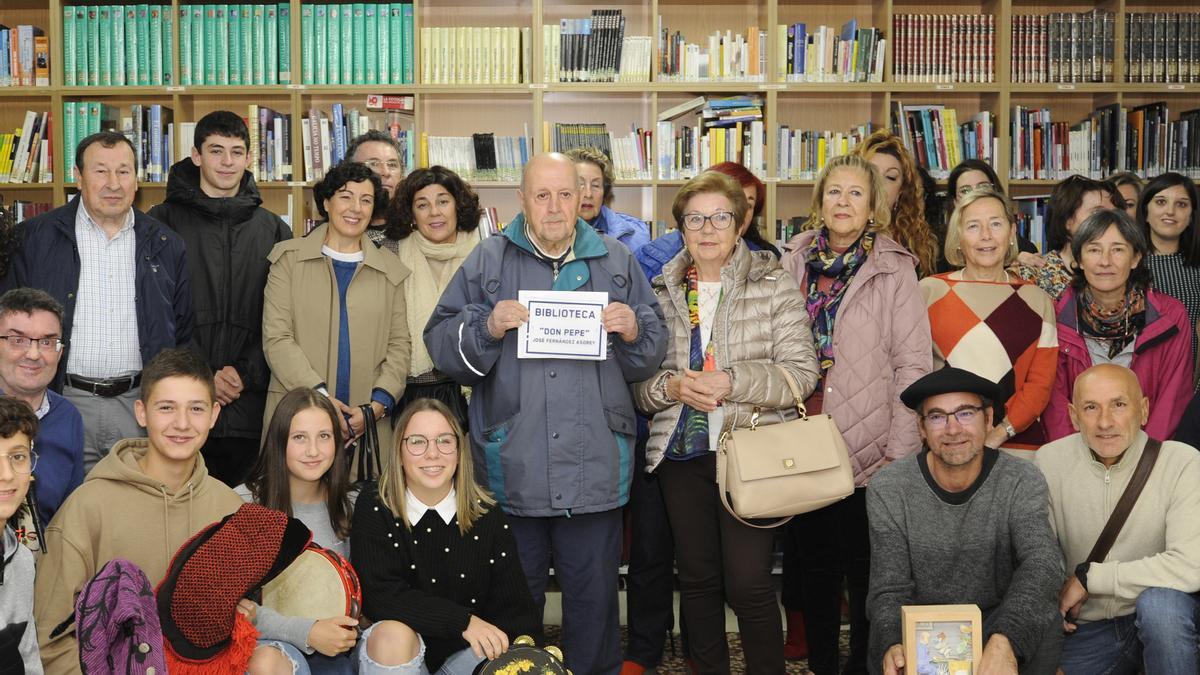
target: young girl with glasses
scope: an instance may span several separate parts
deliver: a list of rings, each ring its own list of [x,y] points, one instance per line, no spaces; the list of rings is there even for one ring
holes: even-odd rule
[[[515,542],[504,515],[493,499],[474,480],[471,452],[457,419],[445,404],[433,399],[417,399],[398,418],[392,452],[385,452],[379,486],[363,492],[352,523],[351,556],[362,585],[365,616],[374,623],[365,633],[359,652],[359,673],[468,674],[485,658],[494,658],[505,652],[516,637],[525,634],[540,638],[541,626],[518,558]]]

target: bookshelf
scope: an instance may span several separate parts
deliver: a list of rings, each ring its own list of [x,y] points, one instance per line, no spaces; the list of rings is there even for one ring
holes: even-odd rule
[[[795,130],[846,130],[870,122],[874,127],[888,126],[893,102],[954,106],[960,123],[979,111],[993,112],[998,152],[993,164],[1014,196],[1045,193],[1053,180],[1009,180],[1012,106],[1050,107],[1054,119],[1073,123],[1103,104],[1134,106],[1165,100],[1175,120],[1182,110],[1200,107],[1200,83],[1158,84],[1125,82],[1125,14],[1131,12],[1195,12],[1195,4],[1187,0],[1113,0],[1055,3],[1020,0],[884,0],[624,0],[584,3],[573,0],[413,0],[414,84],[302,84],[302,0],[289,0],[291,84],[245,85],[82,87],[65,85],[62,54],[64,6],[103,4],[92,0],[4,0],[0,5],[0,25],[35,24],[50,38],[51,86],[0,88],[0,130],[20,126],[26,110],[52,111],[53,182],[42,184],[0,184],[4,197],[62,204],[74,190],[67,180],[73,156],[64,150],[61,120],[64,101],[98,101],[127,110],[131,104],[160,104],[173,110],[175,123],[193,121],[209,111],[226,107],[243,115],[251,103],[289,114],[295,181],[259,181],[266,208],[291,215],[297,231],[313,213],[311,181],[303,180],[302,119],[314,107],[326,110],[334,103],[362,106],[367,94],[412,94],[415,110],[406,114],[416,134],[465,136],[475,131],[531,138],[534,152],[544,151],[543,123],[603,121],[614,134],[627,134],[632,126],[654,130],[659,112],[699,95],[753,94],[763,99],[767,201],[762,224],[770,230],[776,221],[807,213],[813,180],[777,176],[780,124]],[[593,8],[622,9],[626,36],[658,36],[660,15],[662,25],[696,43],[718,29],[746,33],[751,26],[766,32],[766,71],[761,82],[657,82],[655,54],[650,82],[578,83],[548,82],[543,71],[543,25],[588,16]],[[1013,48],[1009,27],[1014,16],[1055,12],[1089,12],[1098,10],[1116,13],[1112,83],[1013,83],[1008,70]],[[893,16],[930,13],[990,15],[994,21],[994,76],[991,82],[914,83],[893,81]],[[516,84],[444,85],[422,83],[422,27],[512,26],[524,29],[530,43],[528,79]],[[862,27],[880,28],[887,39],[883,82],[794,82],[778,71],[776,58],[788,39],[777,26],[799,22],[837,26],[853,19]],[[670,203],[681,180],[662,180],[653,166],[649,179],[617,181],[615,207],[648,220],[670,221]],[[496,207],[505,221],[518,209],[514,182],[475,183],[485,205]],[[136,204],[143,209],[162,201],[165,184],[142,183]],[[181,70],[179,20],[172,22],[170,61],[176,74]],[[186,0],[170,0],[173,12],[199,4]]]

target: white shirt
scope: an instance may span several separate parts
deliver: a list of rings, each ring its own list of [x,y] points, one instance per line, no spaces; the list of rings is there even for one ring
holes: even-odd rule
[[[88,378],[103,379],[135,374],[142,368],[138,327],[136,290],[136,239],[133,209],[129,210],[122,227],[112,239],[89,215],[81,200],[77,211],[75,229],[80,265],[80,272],[66,372]]]
[[[418,499],[410,490],[406,489],[406,514],[411,527],[421,520],[430,508]],[[432,507],[442,519],[447,526],[455,516],[457,511],[456,504],[456,490],[452,487],[449,493],[436,505]]]

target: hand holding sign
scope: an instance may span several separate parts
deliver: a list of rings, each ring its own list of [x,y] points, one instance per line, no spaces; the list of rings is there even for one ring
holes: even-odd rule
[[[502,339],[507,331],[519,327],[530,319],[527,308],[517,301],[511,300],[501,300],[494,307],[487,321],[487,328],[490,334],[497,340]]]
[[[608,294],[600,292],[556,291],[534,291],[520,290],[518,296],[522,308],[524,321],[518,324],[518,358],[605,360],[607,356],[608,335],[605,326],[608,321],[616,322],[616,328],[609,327],[608,331],[622,330],[622,337],[631,341],[636,335],[636,321],[631,310],[623,304],[624,314],[619,308],[610,316]],[[502,302],[498,303],[493,316],[499,315]]]
[[[618,302],[610,302],[601,313],[601,320],[605,330],[611,333],[617,333],[625,343],[631,343],[635,341],[638,335],[638,325],[635,313],[628,305]]]

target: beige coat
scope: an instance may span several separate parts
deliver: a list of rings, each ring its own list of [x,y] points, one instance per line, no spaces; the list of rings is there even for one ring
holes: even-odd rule
[[[753,410],[780,410],[784,419],[795,419],[794,400],[781,370],[788,370],[805,399],[817,385],[818,368],[809,318],[797,284],[768,251],[752,252],[739,240],[731,258],[720,273],[724,294],[711,332],[717,367],[731,370],[732,390],[723,403],[725,418],[724,429],[748,426]],[[636,407],[653,418],[647,447],[647,471],[651,471],[661,462],[684,406],[663,396],[662,382],[667,376],[688,368],[691,330],[686,299],[686,273],[693,261],[685,248],[663,268],[662,274],[652,280],[653,289],[664,314],[670,338],[666,357],[658,373],[633,387]],[[781,422],[780,416],[771,413],[762,423]]]
[[[264,352],[271,370],[264,421],[264,434],[278,402],[291,389],[325,384],[332,393],[336,382],[340,307],[337,285],[330,259],[321,253],[328,224],[319,227],[307,236],[278,243],[269,254],[271,267],[266,287],[262,328]],[[364,234],[361,241],[365,256],[346,293],[351,343],[350,399],[346,405],[369,404],[373,389],[383,389],[398,401],[405,387],[410,355],[410,341],[402,283],[410,273],[392,253],[379,249]],[[382,448],[390,447],[390,425],[385,417],[377,426]]]

